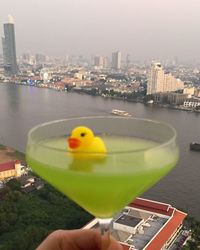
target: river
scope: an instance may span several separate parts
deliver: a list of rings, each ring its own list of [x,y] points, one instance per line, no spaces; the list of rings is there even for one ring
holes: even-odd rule
[[[30,86],[19,86],[11,84],[1,84],[0,85],[0,144],[4,144],[15,148],[21,151],[25,151],[28,130],[37,124],[53,120],[81,116],[108,115],[112,108],[126,110],[135,117],[154,119],[170,123],[177,130],[178,136],[178,141],[180,149],[180,160],[177,166],[164,178],[156,185],[143,195],[143,197],[165,202],[185,210],[191,215],[200,218],[200,152],[193,152],[189,150],[189,143],[193,141],[200,141],[200,113],[195,113],[177,110],[146,106],[140,103],[131,103],[118,100],[108,99],[73,93],[58,92],[48,89],[41,89]]]

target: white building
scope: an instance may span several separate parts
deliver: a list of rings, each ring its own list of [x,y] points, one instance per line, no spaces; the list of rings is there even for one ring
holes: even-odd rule
[[[199,100],[194,101],[196,100],[188,100],[184,102],[183,106],[187,108],[197,108],[195,107],[200,106],[200,100],[198,101]]]
[[[183,94],[189,94],[187,95],[193,96],[195,92],[195,88],[193,87],[185,87],[183,91]]]
[[[125,232],[132,234],[136,234],[137,231],[140,226],[140,229],[143,223],[144,223],[144,219],[131,216],[127,214],[122,214],[118,219],[113,222],[113,229]]]
[[[195,90],[194,96],[196,97],[200,97],[200,88],[199,88]]]
[[[13,161],[11,162],[1,163],[0,166],[0,181],[10,178],[14,178],[14,177],[16,178],[21,176],[23,172],[22,169],[21,163],[18,161]]]
[[[159,93],[177,91],[175,90],[180,90],[184,89],[184,84],[181,80],[176,78],[170,73],[165,73],[165,72],[161,64],[157,62],[158,63],[153,63],[151,68],[147,85],[147,95],[152,94]]]
[[[111,229],[111,234],[114,238],[120,242],[124,250],[156,250],[177,249],[177,245],[181,250],[182,244],[188,239],[189,232],[184,230],[182,226],[185,218],[187,214],[175,208],[168,204],[140,198],[136,198],[133,202],[126,207],[114,218],[113,225],[113,229]],[[86,229],[94,228],[98,227],[98,220],[94,219],[88,224],[83,228]]]

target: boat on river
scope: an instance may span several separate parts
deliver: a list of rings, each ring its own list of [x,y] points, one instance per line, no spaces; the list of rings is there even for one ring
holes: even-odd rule
[[[191,142],[193,143],[190,143],[190,150],[196,151],[200,151],[200,143],[195,142]]]
[[[132,115],[127,112],[127,111],[115,109],[112,109],[111,114],[118,115],[118,116],[131,117]]]
[[[153,104],[154,102],[152,99],[148,101],[147,104]]]

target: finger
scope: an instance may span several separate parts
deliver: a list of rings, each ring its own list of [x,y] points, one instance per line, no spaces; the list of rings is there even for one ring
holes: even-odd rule
[[[101,250],[107,250],[110,244],[110,234],[109,233],[105,233],[101,238]]]
[[[67,244],[74,247],[74,249],[89,250],[100,250],[101,248],[101,235],[99,231],[100,230],[90,229],[85,229],[83,230],[77,230],[63,231],[63,233],[62,237],[60,241],[60,245],[63,247],[60,249],[64,250],[66,245],[66,241],[69,243]]]
[[[119,242],[117,242],[111,235],[110,240],[110,244],[108,248],[108,250],[123,250],[123,248]]]
[[[102,239],[101,250],[121,250],[123,249],[119,242],[118,242],[108,233],[104,235],[103,234]]]
[[[59,244],[60,245],[59,239],[61,234],[62,234],[62,230],[57,230],[52,233],[38,246],[36,250],[60,250]]]

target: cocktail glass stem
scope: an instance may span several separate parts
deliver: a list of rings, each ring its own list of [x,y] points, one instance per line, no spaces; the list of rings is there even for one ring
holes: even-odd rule
[[[102,235],[104,235],[108,233],[109,235],[110,231],[110,230],[112,218],[105,218],[101,219],[103,218],[98,218],[99,223],[99,227]]]

